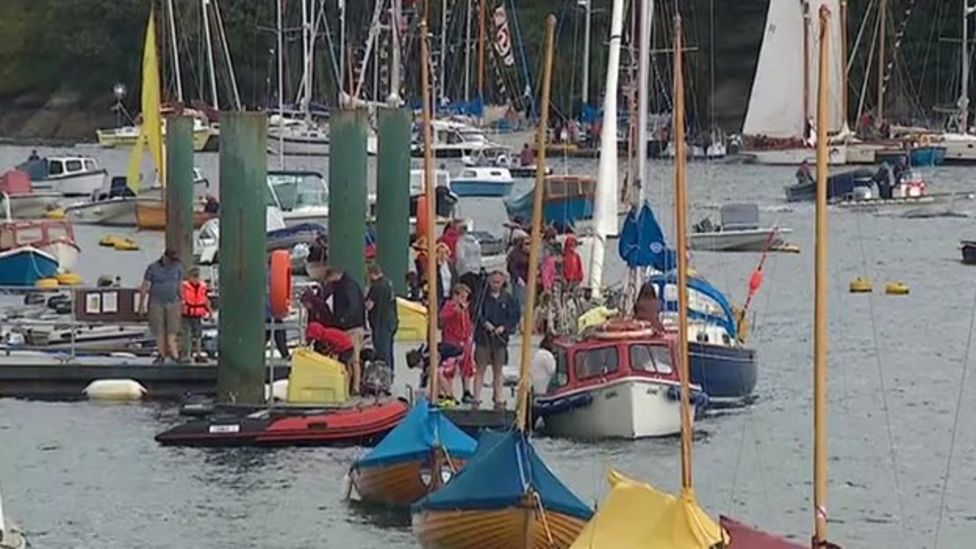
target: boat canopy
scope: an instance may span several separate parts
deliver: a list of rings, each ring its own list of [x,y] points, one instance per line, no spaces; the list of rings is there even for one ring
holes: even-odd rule
[[[618,243],[618,254],[630,268],[643,267],[653,267],[658,270],[667,271],[676,266],[676,258],[674,250],[667,247],[663,232],[657,220],[648,204],[644,203],[639,210],[632,210],[628,213],[621,231]]]
[[[421,399],[398,426],[367,454],[355,463],[354,468],[363,468],[389,465],[418,459],[430,453],[431,449],[436,446],[442,447],[451,458],[469,459],[475,452],[477,443],[440,412],[439,408],[430,404],[426,399]]]
[[[530,489],[539,495],[544,509],[587,520],[593,515],[592,510],[563,484],[538,456],[523,431],[513,429],[501,434],[486,433],[481,436],[476,453],[463,470],[446,486],[421,500],[412,507],[415,512],[430,510],[469,510],[502,509],[520,504]]]
[[[720,516],[720,524],[730,537],[730,542],[726,545],[726,549],[802,549],[804,546],[783,539],[760,531],[737,521],[724,516]]]
[[[697,306],[689,309],[689,317],[721,325],[732,339],[737,338],[737,324],[735,312],[724,294],[701,277],[688,277],[688,288],[695,291],[712,301],[723,312],[722,316],[703,310]],[[672,272],[665,276],[660,274],[651,276],[649,281],[656,286],[658,295],[663,305],[663,311],[674,312],[678,310],[678,304],[676,299],[668,299],[665,290],[667,285],[676,285],[676,274]]]
[[[698,504],[693,491],[687,490],[678,497],[658,490],[647,484],[630,479],[616,471],[611,471],[608,476],[612,489],[591,521],[587,524],[570,549],[612,549],[624,547],[640,547],[646,549],[707,549],[727,542],[727,538],[718,524],[710,518]]]

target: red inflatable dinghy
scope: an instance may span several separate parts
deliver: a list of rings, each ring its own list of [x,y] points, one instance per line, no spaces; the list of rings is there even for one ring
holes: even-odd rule
[[[405,417],[410,407],[401,399],[382,402],[372,402],[350,407],[322,409],[281,409],[253,411],[245,411],[238,413],[219,413],[175,427],[156,436],[156,442],[165,445],[200,446],[261,446],[306,445],[329,446],[373,445],[379,441]]]

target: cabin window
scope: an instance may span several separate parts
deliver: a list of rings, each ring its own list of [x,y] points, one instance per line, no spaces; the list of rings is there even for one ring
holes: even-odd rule
[[[502,172],[496,170],[490,172],[492,176],[497,177],[502,177]]]
[[[81,160],[68,160],[66,163],[66,170],[69,172],[77,172],[82,170],[83,165]]]
[[[476,177],[476,173],[472,170],[464,170],[463,174],[462,172],[462,177],[467,178],[474,178]]]
[[[669,349],[663,346],[639,345],[634,345],[630,347],[630,358],[631,368],[635,371],[655,372],[663,374],[670,374],[673,369],[671,361],[671,355]]]
[[[456,132],[448,133],[447,140],[447,144],[459,144],[464,142],[463,138],[460,134]]]
[[[577,379],[584,379],[613,373],[618,370],[618,359],[616,347],[606,347],[602,348],[580,351],[575,354],[575,375]]]
[[[556,370],[549,383],[548,392],[566,385],[569,381],[568,364],[569,363],[566,350],[561,348],[556,348],[554,351],[554,355],[556,359]]]
[[[64,173],[64,169],[61,161],[49,161],[49,175],[60,175]]]
[[[85,170],[88,171],[94,171],[97,169],[94,160],[88,159],[84,161]]]

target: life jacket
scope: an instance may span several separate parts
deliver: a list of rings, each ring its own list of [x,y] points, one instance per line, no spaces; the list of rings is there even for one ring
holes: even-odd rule
[[[202,281],[195,285],[190,281],[183,281],[182,286],[183,315],[188,317],[197,318],[201,318],[207,315],[209,308],[209,302],[207,293],[207,285]]]

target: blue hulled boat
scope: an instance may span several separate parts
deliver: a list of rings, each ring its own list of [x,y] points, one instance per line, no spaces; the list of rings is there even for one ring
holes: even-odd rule
[[[458,176],[451,179],[450,188],[458,197],[505,197],[510,191],[514,183],[513,178],[508,169],[497,167],[470,167],[463,170]]]
[[[564,175],[546,176],[545,183],[543,214],[545,223],[561,226],[570,226],[580,220],[591,219],[593,215],[596,181],[591,177]],[[514,220],[518,218],[525,220],[531,219],[533,200],[533,189],[529,188],[522,194],[505,199],[504,203],[509,217]]]
[[[57,259],[52,255],[31,246],[24,246],[0,252],[0,286],[34,286],[38,280],[55,276],[58,272],[59,264]]]

